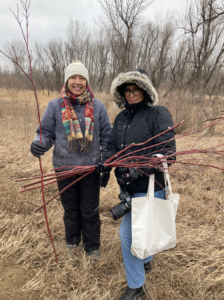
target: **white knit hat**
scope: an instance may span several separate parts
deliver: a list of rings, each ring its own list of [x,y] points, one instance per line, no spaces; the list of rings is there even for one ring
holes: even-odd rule
[[[65,84],[70,77],[74,75],[80,75],[86,78],[87,82],[87,86],[89,83],[89,76],[88,71],[85,66],[80,60],[74,60],[73,62],[66,67],[65,72],[65,81],[64,79]]]

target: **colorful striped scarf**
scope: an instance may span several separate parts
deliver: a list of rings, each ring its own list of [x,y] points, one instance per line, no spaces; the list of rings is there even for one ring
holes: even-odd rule
[[[61,100],[61,106],[62,120],[66,135],[69,143],[69,150],[68,148],[69,154],[72,149],[76,152],[78,148],[77,145],[77,141],[79,141],[81,146],[81,152],[87,153],[89,151],[91,143],[93,139],[94,119],[93,111],[94,109],[94,96],[92,91],[88,85],[86,90],[83,94],[78,97],[70,93],[65,84],[61,90],[60,94]],[[74,110],[71,102],[80,105],[85,105],[84,117],[85,119],[85,137],[83,137],[82,131],[76,114]]]

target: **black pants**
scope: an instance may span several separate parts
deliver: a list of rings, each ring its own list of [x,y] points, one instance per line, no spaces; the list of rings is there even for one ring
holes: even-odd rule
[[[87,252],[99,249],[100,245],[100,229],[99,206],[100,180],[100,175],[94,172],[84,178],[73,185],[61,194],[61,201],[64,208],[64,215],[65,235],[67,244],[78,245],[81,240],[81,232],[82,234],[84,248]],[[68,185],[78,178],[78,176],[72,177],[58,181],[58,187],[60,191]]]

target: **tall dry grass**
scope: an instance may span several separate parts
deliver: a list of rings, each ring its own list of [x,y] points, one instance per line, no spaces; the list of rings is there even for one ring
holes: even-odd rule
[[[70,252],[65,249],[63,217],[63,211],[59,199],[54,200],[48,207],[49,222],[59,259],[59,266],[56,265],[48,236],[42,211],[34,214],[33,210],[41,204],[41,194],[39,190],[20,194],[19,189],[20,184],[13,182],[17,178],[28,177],[39,173],[39,164],[37,158],[29,159],[28,155],[30,144],[34,136],[37,123],[34,98],[30,94],[16,95],[14,99],[6,98],[4,92],[0,90],[0,109],[1,113],[0,122],[1,130],[0,169],[0,256],[3,261],[13,257],[17,264],[36,271],[36,275],[27,282],[21,290],[24,299],[28,299],[33,291],[41,291],[40,299],[101,300],[112,300],[119,299],[126,287],[125,271],[123,267],[119,236],[119,228],[120,220],[115,223],[107,210],[118,203],[117,196],[119,192],[118,186],[112,172],[110,181],[106,189],[101,189],[100,212],[102,224],[101,241],[101,260],[97,262],[92,262],[88,260],[81,244],[77,249]],[[146,276],[147,299],[154,300],[178,300],[182,299],[207,300],[219,300],[224,299],[224,197],[224,172],[213,169],[204,169],[199,172],[193,169],[186,173],[183,169],[178,171],[176,166],[171,167],[173,189],[176,193],[180,193],[180,202],[177,215],[177,246],[173,249],[155,255],[152,264],[152,272]],[[198,147],[208,147],[224,143],[224,137],[210,137],[204,134],[198,143]],[[178,149],[190,149],[198,139],[198,135],[176,141]],[[108,95],[95,95],[105,103],[112,120],[116,113]],[[42,159],[45,173],[52,168],[51,161],[52,149],[44,155]],[[46,200],[57,191],[57,186],[53,185],[45,189]],[[49,99],[42,100],[40,95],[43,113]],[[217,160],[220,165],[224,162],[222,157],[217,156]]]
[[[191,128],[191,131],[196,130],[211,124],[216,121],[205,121],[210,119],[214,119],[218,117],[217,115],[214,115],[213,106],[214,105],[209,98],[199,94],[192,96],[189,91],[183,91],[179,92],[175,91],[171,93],[165,98],[161,98],[159,105],[165,105],[170,111],[175,124],[177,124],[182,121],[185,120],[183,124],[176,129],[176,133],[180,134]],[[210,128],[203,131],[203,135],[210,136],[223,136],[223,131],[221,126],[215,126]]]

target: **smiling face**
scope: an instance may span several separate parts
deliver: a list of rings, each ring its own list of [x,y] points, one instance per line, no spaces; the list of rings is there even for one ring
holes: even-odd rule
[[[87,82],[86,78],[80,75],[73,75],[68,79],[68,83],[67,84],[69,92],[77,96],[78,96],[82,95],[85,91],[87,86]]]
[[[129,85],[125,87],[124,94],[126,99],[129,104],[134,104],[142,102],[144,98],[143,90],[136,85]]]

